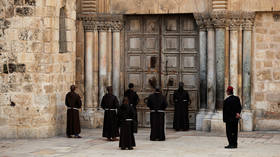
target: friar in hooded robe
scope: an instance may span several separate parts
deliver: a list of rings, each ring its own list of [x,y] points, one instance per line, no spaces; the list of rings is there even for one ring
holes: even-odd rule
[[[165,139],[165,110],[168,105],[165,97],[161,94],[160,89],[159,87],[156,87],[155,92],[149,96],[147,101],[147,105],[150,109],[150,123],[151,127],[150,140],[153,141],[164,141]]]
[[[103,130],[102,136],[107,138],[110,141],[116,141],[118,136],[119,136],[118,124],[117,117],[117,110],[119,107],[119,102],[117,98],[112,92],[112,86],[108,86],[110,87],[107,87],[107,92],[103,97],[101,102],[101,106],[105,111],[104,115]]]
[[[135,114],[133,106],[130,105],[128,97],[124,97],[123,102],[118,111],[118,122],[120,129],[120,136],[119,147],[123,150],[127,148],[130,150],[136,145],[135,142],[134,134],[133,134],[135,129],[133,128],[135,128],[134,123],[135,125],[134,121],[136,121],[136,114]]]
[[[138,94],[134,91],[134,85],[133,83],[129,83],[129,86],[128,84],[129,89],[125,91],[124,96],[128,98],[129,100],[130,105],[133,107],[133,111],[136,116],[136,120],[133,122],[135,123],[134,126],[137,126],[133,128],[135,129],[134,132],[137,133],[138,120],[137,115],[137,110],[136,106],[137,106],[139,102],[139,98]]]
[[[66,134],[68,138],[72,138],[74,134],[75,139],[76,138],[81,138],[81,136],[79,136],[80,132],[81,132],[79,114],[79,109],[81,108],[81,104],[82,105],[80,96],[76,93],[75,94],[75,89],[76,89],[75,85],[71,85],[70,90],[71,91],[67,93],[65,101],[65,105],[67,106],[67,125]]]
[[[185,90],[184,89],[184,83],[182,82],[179,83],[179,87],[178,89],[174,91],[173,99],[174,105],[174,109],[175,109],[174,113],[173,128],[177,131],[181,130],[185,131],[189,129],[189,125],[188,110],[188,105],[191,103],[188,92]]]

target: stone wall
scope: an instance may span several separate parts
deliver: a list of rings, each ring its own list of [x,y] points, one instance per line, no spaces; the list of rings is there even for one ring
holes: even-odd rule
[[[75,25],[76,13],[76,0],[1,0],[0,3],[0,138],[9,138],[48,137],[65,132],[66,110],[64,103],[65,95],[69,89],[70,85],[74,83],[75,77],[75,71],[76,29]],[[63,6],[65,9],[65,15],[64,19],[65,25],[64,32],[66,52],[59,52],[59,43],[60,11]]]
[[[256,17],[254,35],[255,45],[254,43],[253,66],[253,93],[252,106],[255,111],[256,116],[255,121],[255,130],[280,130],[280,71],[280,26],[280,12],[266,13],[257,13]]]

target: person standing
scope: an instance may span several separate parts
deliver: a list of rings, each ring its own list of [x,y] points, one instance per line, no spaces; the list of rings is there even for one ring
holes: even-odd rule
[[[80,132],[81,132],[79,114],[79,109],[80,109],[82,104],[80,96],[76,93],[75,94],[75,89],[76,89],[75,85],[71,85],[70,88],[70,92],[67,93],[65,100],[65,104],[67,107],[67,125],[66,134],[68,138],[72,138],[73,134],[75,138],[81,138],[81,136],[79,136]]]
[[[188,105],[191,103],[188,92],[185,90],[184,89],[184,83],[180,81],[178,90],[174,91],[173,99],[174,103],[175,110],[174,115],[173,128],[177,131],[181,130],[185,131],[189,129],[189,125],[188,110]]]
[[[237,148],[238,130],[238,122],[240,118],[240,114],[242,109],[239,97],[233,95],[233,87],[229,86],[226,91],[228,96],[224,101],[223,104],[223,120],[226,124],[226,133],[229,144],[230,145],[225,146],[225,148]]]
[[[165,97],[161,94],[160,89],[159,87],[156,87],[155,92],[148,97],[147,105],[150,109],[150,121],[151,127],[150,140],[153,141],[164,141],[165,139],[165,111],[164,111],[168,105]]]
[[[133,111],[136,116],[136,121],[135,119],[134,124],[135,122],[134,127],[135,125],[134,130],[135,128],[134,132],[137,133],[138,120],[137,115],[137,110],[136,106],[137,106],[139,102],[139,98],[137,93],[134,90],[134,85],[133,83],[129,83],[128,88],[129,86],[129,89],[125,91],[124,96],[127,97],[128,97],[130,105],[133,107]]]
[[[134,123],[132,122],[136,121],[136,114],[135,114],[133,106],[130,105],[128,97],[124,97],[123,102],[118,113],[118,125],[120,128],[120,136],[119,147],[123,150],[127,148],[130,150],[137,144],[135,144],[134,131]]]
[[[108,86],[110,87],[107,87],[107,94],[104,95],[101,102],[101,106],[105,111],[104,115],[103,130],[102,136],[107,138],[110,141],[116,141],[118,136],[119,136],[119,133],[117,121],[117,110],[119,107],[119,102],[116,96],[113,95],[112,90],[112,86]]]

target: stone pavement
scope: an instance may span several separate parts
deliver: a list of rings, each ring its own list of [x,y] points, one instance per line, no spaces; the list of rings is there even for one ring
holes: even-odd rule
[[[51,138],[41,139],[0,139],[0,157],[101,157],[151,157],[238,157],[280,157],[280,132],[241,132],[239,138],[239,148],[230,150],[222,148],[228,143],[224,134],[225,133],[208,133],[195,131],[181,132],[176,132],[172,130],[167,130],[166,136],[168,140],[164,141],[149,141],[149,129],[139,129],[139,133],[136,136],[136,148],[133,150],[120,150],[118,147],[118,142],[109,142],[100,137],[102,130],[100,129],[83,129],[81,135],[84,138],[78,139],[69,139],[63,136],[59,136]]]

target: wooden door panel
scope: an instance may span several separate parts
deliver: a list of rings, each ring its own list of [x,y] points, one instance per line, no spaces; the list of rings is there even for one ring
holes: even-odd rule
[[[130,71],[138,71],[140,70],[141,72],[142,66],[143,66],[141,60],[142,62],[141,55],[142,54],[128,54],[127,57],[127,63],[126,61],[127,65],[127,70]]]
[[[129,42],[128,43],[128,50],[131,51],[141,51],[142,49],[142,39],[139,37],[135,36],[135,37],[132,36],[128,38]]]
[[[199,68],[198,39],[198,33],[196,24],[192,15],[143,15],[141,16],[128,16],[126,20],[125,44],[126,62],[125,66],[126,72],[125,85],[127,89],[128,83],[134,83],[136,87],[136,90],[140,98],[140,102],[138,106],[138,114],[139,126],[144,127],[150,127],[150,113],[144,101],[154,90],[150,84],[151,80],[156,80],[156,83],[162,87],[162,93],[167,96],[168,106],[166,116],[166,124],[167,128],[172,128],[174,111],[173,94],[178,87],[178,83],[182,80],[185,84],[185,89],[189,91],[192,102],[189,107],[190,113],[190,126],[195,128],[195,113],[197,112],[198,100],[198,72]]]
[[[198,89],[198,85],[197,81],[198,83],[197,78],[197,74],[195,73],[183,73],[182,76],[182,81],[184,84],[186,88],[191,89]]]

